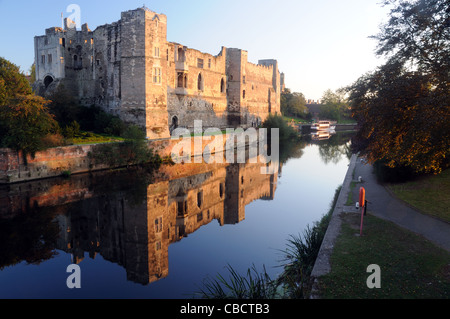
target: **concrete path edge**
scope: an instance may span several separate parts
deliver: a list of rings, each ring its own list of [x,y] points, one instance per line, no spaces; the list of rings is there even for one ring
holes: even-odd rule
[[[318,278],[329,273],[331,270],[330,258],[337,238],[340,232],[341,224],[341,220],[340,216],[344,209],[350,190],[350,185],[353,179],[353,173],[356,165],[357,155],[353,154],[350,160],[349,166],[345,177],[335,206],[326,232],[314,266],[310,276],[313,283],[310,299],[316,299],[321,298],[317,295],[317,291]]]

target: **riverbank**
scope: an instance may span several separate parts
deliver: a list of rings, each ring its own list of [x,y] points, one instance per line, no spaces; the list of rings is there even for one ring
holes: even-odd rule
[[[450,289],[450,224],[423,214],[395,197],[377,182],[370,166],[353,155],[340,196],[342,201],[347,200],[350,194],[357,202],[360,186],[366,189],[366,198],[369,202],[368,213],[363,220],[362,236],[360,236],[361,214],[354,206],[336,205],[331,221],[312,274],[314,281],[311,298],[347,298],[351,299],[370,298],[448,298]],[[373,264],[379,265],[381,270],[381,289],[369,289],[365,280],[371,275],[367,271],[367,267]],[[352,181],[357,182],[355,187],[350,187]],[[359,175],[363,181],[358,182]]]
[[[95,153],[102,152],[101,148],[104,143],[76,145],[57,147],[38,152],[32,157],[28,154],[25,160],[21,152],[17,152],[11,149],[0,148],[0,184],[7,184],[85,173],[110,169],[121,168],[120,166],[112,166],[106,162],[94,161],[91,155]],[[227,150],[240,150],[252,145],[258,145],[258,133],[255,140],[246,139],[246,131],[240,132],[200,137],[200,136],[189,138],[180,137],[147,141],[147,147],[162,158],[170,157],[175,160],[179,160],[185,163],[191,161],[202,162],[206,159],[203,158],[204,152],[214,156],[213,162],[217,158],[222,157]]]

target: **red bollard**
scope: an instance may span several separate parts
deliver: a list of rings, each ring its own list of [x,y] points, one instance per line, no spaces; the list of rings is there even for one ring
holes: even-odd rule
[[[362,236],[363,220],[365,209],[365,190],[362,186],[360,189],[359,197],[359,201],[361,209],[361,219],[360,232],[360,236]]]

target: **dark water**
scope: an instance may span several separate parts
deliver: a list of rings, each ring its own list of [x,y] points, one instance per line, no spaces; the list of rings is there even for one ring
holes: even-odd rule
[[[254,264],[259,271],[264,266],[273,279],[281,272],[280,261],[290,235],[298,235],[327,212],[336,188],[343,182],[349,161],[349,134],[339,133],[327,140],[317,141],[307,140],[291,144],[282,150],[280,170],[276,175],[260,175],[261,164],[198,165],[187,167],[170,167],[167,172],[145,173],[141,171],[106,173],[73,176],[69,179],[54,179],[4,186],[0,190],[0,298],[143,298],[164,299],[191,298],[206,277],[220,273],[227,276],[226,266],[231,265],[237,272],[244,273]],[[81,289],[69,289],[65,283],[68,277],[67,266],[77,262],[81,271]]]

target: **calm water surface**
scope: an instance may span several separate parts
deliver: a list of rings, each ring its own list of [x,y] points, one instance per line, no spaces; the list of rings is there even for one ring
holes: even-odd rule
[[[220,273],[228,277],[227,264],[243,274],[254,265],[261,271],[265,268],[273,279],[281,272],[282,252],[290,235],[301,235],[306,227],[319,220],[328,210],[336,188],[342,183],[349,164],[348,148],[351,135],[340,133],[324,141],[302,141],[283,151],[280,171],[275,175],[259,175],[260,164],[206,165],[202,164],[170,167],[152,175],[135,172],[120,172],[73,176],[69,179],[53,179],[0,187],[0,298],[143,298],[166,299],[191,298],[206,277]],[[76,262],[81,268],[81,289],[67,289],[67,266]]]

